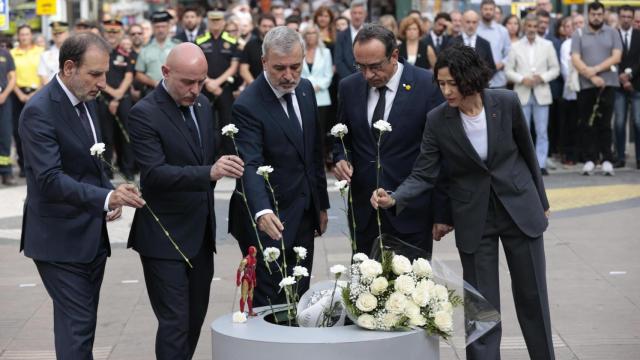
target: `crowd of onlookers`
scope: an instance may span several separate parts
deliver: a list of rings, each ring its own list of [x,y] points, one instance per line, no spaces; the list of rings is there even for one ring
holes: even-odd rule
[[[15,144],[18,173],[23,176],[22,152],[17,128],[21,110],[35,92],[57,75],[59,47],[70,34],[91,31],[103,36],[112,47],[106,88],[98,99],[98,111],[107,161],[114,161],[125,177],[133,177],[137,170],[127,135],[128,110],[162,79],[161,65],[171,49],[179,42],[191,41],[201,47],[210,67],[203,91],[212,102],[219,128],[231,122],[231,110],[235,97],[262,73],[262,39],[271,28],[284,25],[300,31],[307,47],[301,76],[309,79],[315,88],[320,120],[326,131],[336,119],[338,81],[356,72],[351,44],[358,30],[368,21],[378,22],[396,34],[399,53],[403,61],[428,69],[434,65],[438,54],[450,44],[461,43],[474,48],[493,73],[489,86],[493,88],[509,88],[517,92],[534,137],[539,165],[543,174],[557,167],[583,163],[582,173],[591,175],[600,163],[603,174],[614,175],[614,168],[626,166],[627,116],[636,135],[640,130],[640,10],[629,6],[607,9],[599,2],[589,4],[585,12],[561,16],[553,12],[550,0],[538,0],[535,7],[522,14],[508,14],[492,0],[483,0],[478,10],[442,12],[430,17],[414,9],[401,20],[388,13],[371,20],[365,1],[329,2],[311,9],[310,4],[300,7],[274,0],[269,12],[243,5],[207,11],[196,7],[174,8],[153,12],[142,22],[121,21],[107,14],[101,23],[81,19],[72,24],[56,21],[50,23],[51,40],[47,43],[27,25],[20,25],[14,37],[0,36],[0,173],[4,185],[14,184],[11,150]],[[331,165],[330,142],[328,138],[325,145],[327,166]],[[636,141],[635,159],[640,170],[640,144]],[[224,142],[220,151],[231,151]]]

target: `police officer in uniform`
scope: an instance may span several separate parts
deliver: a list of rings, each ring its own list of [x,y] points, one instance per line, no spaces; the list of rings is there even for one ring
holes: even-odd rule
[[[62,44],[69,36],[68,27],[68,23],[60,21],[55,21],[50,23],[50,26],[52,35],[52,39],[54,43],[50,48],[42,53],[38,67],[38,75],[40,78],[43,85],[48,83],[59,70],[59,50]]]
[[[161,67],[164,63],[169,53],[180,41],[169,38],[170,22],[173,18],[167,11],[157,11],[152,14],[150,19],[153,25],[153,39],[143,48],[138,56],[135,67],[135,79],[146,86],[149,89],[153,89],[163,78]]]
[[[131,99],[128,92],[133,80],[135,61],[124,51],[120,47],[120,42],[124,34],[122,21],[114,20],[103,21],[104,37],[112,48],[110,55],[109,70],[106,76],[107,85],[98,99],[98,112],[102,133],[102,139],[106,146],[104,157],[107,162],[112,163],[114,149],[117,156],[117,166],[127,180],[132,180],[135,172],[134,156],[131,147],[128,132],[128,113],[132,106]],[[111,170],[106,168],[108,175],[112,177]]]
[[[209,98],[212,103],[213,109],[216,114],[217,124],[217,129],[220,129],[231,122],[231,111],[234,100],[233,93],[233,81],[239,65],[239,53],[237,49],[237,40],[224,31],[225,24],[223,11],[214,10],[207,13],[208,21],[208,32],[196,39],[196,44],[201,47],[208,63],[208,76],[203,90],[205,95]],[[231,140],[226,137],[222,139],[221,150],[223,154],[231,154],[235,152]]]

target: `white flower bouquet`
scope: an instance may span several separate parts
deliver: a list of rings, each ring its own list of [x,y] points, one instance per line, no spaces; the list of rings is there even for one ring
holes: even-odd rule
[[[342,296],[349,318],[360,327],[372,330],[406,330],[412,328],[423,328],[433,335],[438,335],[447,338],[453,334],[453,308],[462,304],[462,298],[446,287],[435,282],[430,264],[426,259],[419,258],[410,263],[409,258],[384,251],[381,262],[368,258],[363,254],[354,255],[349,285],[343,289]]]

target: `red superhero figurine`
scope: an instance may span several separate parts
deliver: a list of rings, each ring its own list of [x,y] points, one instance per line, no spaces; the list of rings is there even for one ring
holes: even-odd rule
[[[241,261],[237,271],[236,284],[241,287],[240,311],[244,313],[245,302],[248,307],[248,316],[257,316],[253,311],[253,297],[254,289],[257,285],[256,278],[256,266],[257,262],[256,255],[257,249],[253,246],[248,247],[248,255]]]

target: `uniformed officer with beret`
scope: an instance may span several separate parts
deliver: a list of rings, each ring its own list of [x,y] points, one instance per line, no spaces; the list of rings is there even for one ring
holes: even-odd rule
[[[207,12],[208,24],[208,32],[196,39],[196,44],[201,47],[208,63],[208,76],[203,90],[205,94],[211,100],[217,121],[217,128],[220,129],[231,122],[231,111],[234,100],[232,83],[239,66],[239,59],[240,55],[237,49],[237,40],[224,31],[225,23],[223,11],[216,10]],[[234,153],[233,145],[230,139],[224,138],[222,142],[222,149],[223,154],[229,154]]]
[[[37,71],[43,85],[48,83],[59,70],[59,50],[63,42],[68,38],[69,34],[68,30],[69,26],[67,22],[58,21],[54,21],[49,24],[51,29],[53,44],[50,48],[42,53]]]
[[[135,79],[149,88],[154,88],[160,81],[163,77],[161,67],[164,63],[169,53],[179,42],[171,39],[169,36],[171,15],[166,11],[157,11],[152,14],[150,19],[153,27],[153,38],[141,51],[136,62],[135,70],[136,72]]]
[[[106,146],[104,156],[106,161],[111,164],[114,150],[117,155],[117,164],[120,171],[127,180],[133,179],[135,168],[134,156],[129,142],[128,131],[128,114],[132,104],[128,91],[132,83],[135,63],[126,51],[119,47],[124,34],[122,21],[114,20],[103,21],[104,37],[113,49],[110,54],[109,67],[106,77],[107,85],[98,99],[98,112],[102,133],[102,139]],[[111,169],[105,169],[112,178]]]

